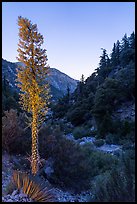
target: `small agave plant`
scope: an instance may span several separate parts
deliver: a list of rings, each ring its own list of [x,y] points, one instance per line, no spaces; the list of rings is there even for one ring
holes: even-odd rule
[[[26,174],[28,173],[22,172],[15,170],[13,173],[12,182],[13,180],[13,182],[19,190],[23,189],[22,190],[23,193],[28,195],[34,202],[54,202],[55,200],[54,196],[51,192],[52,189],[49,190],[42,180],[36,176]]]

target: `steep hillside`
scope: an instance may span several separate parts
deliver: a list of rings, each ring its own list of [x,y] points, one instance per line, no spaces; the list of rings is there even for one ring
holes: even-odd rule
[[[74,79],[73,79],[65,74],[54,68],[50,68],[49,77],[49,83],[58,90],[59,90],[64,94],[68,93],[67,92],[67,88],[69,87],[70,91],[70,93],[74,92],[74,91],[76,88],[78,81]]]
[[[54,68],[50,68],[49,74],[49,78],[48,80],[51,87],[51,91],[53,96],[53,99],[55,99],[59,98],[63,96],[67,93],[67,89],[69,86],[70,92],[70,93],[74,92],[75,88],[76,90],[77,83],[78,81],[74,79],[73,79],[67,75]],[[16,67],[18,66],[19,62],[13,63],[6,60],[2,59],[2,78],[4,81],[4,76],[7,81],[8,81],[10,86],[15,89],[17,90],[17,87],[15,86],[16,72]]]
[[[55,119],[56,118],[65,118],[69,121],[75,126],[79,127],[81,126],[85,129],[90,128],[94,126],[98,138],[105,138],[111,134],[115,142],[120,142],[120,140],[130,139],[134,140],[134,135],[135,103],[135,36],[134,31],[129,38],[126,34],[125,34],[120,43],[118,40],[113,46],[112,53],[108,56],[107,52],[104,48],[99,64],[99,66],[92,75],[85,80],[80,82],[73,94],[67,98],[68,102],[66,104],[66,98],[58,103],[53,109]]]

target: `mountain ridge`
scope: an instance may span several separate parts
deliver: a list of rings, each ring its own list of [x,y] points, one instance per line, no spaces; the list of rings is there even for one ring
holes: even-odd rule
[[[50,73],[48,78],[47,79],[50,85],[52,96],[53,94],[53,99],[55,99],[55,100],[67,94],[67,89],[69,86],[70,92],[71,93],[73,93],[77,86],[78,80],[76,80],[72,78],[66,74],[55,68],[50,68]],[[16,90],[18,90],[18,88],[15,84],[16,74],[16,69],[18,65],[21,62],[11,62],[7,60],[2,58],[2,79],[4,79],[4,76],[8,81],[10,86]]]

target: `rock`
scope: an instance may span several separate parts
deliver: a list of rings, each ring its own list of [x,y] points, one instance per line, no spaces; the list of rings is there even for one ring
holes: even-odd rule
[[[50,177],[53,172],[54,172],[53,167],[52,169],[49,165],[49,167],[46,167],[44,171],[45,171],[46,175]]]
[[[121,148],[121,146],[120,145],[116,145],[110,144],[112,145],[104,144],[103,146],[99,147],[97,147],[98,150],[103,151],[107,153],[115,154],[113,153],[117,151],[122,151]]]
[[[86,143],[83,141],[78,144],[83,145]]]
[[[19,196],[19,198],[24,198],[25,197],[26,199],[27,195],[23,193],[20,193]]]
[[[48,158],[50,159],[46,160],[45,165],[43,168],[44,168],[44,171],[47,177],[47,179],[50,178],[51,174],[54,173],[53,164],[54,162],[52,158]]]
[[[80,143],[78,144],[82,144],[82,145],[86,143],[93,143],[95,141],[95,137],[83,137],[83,138],[76,140]]]
[[[15,196],[18,192],[18,190],[15,190],[12,192],[12,196]]]
[[[9,199],[5,202],[13,202],[13,200],[11,199]]]
[[[66,135],[66,139],[73,140],[75,140],[73,135],[74,134],[70,133]]]
[[[96,130],[94,126],[93,125],[91,129],[89,130],[94,131]]]
[[[14,197],[15,200],[19,199],[19,194],[16,194]]]

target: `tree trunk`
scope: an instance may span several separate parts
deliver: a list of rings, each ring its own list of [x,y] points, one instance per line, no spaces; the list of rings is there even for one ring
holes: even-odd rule
[[[32,128],[32,163],[31,161],[32,174],[33,174],[35,175],[38,171],[39,170],[38,167],[38,136],[37,121],[37,114],[33,113]]]

